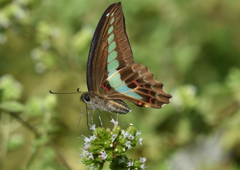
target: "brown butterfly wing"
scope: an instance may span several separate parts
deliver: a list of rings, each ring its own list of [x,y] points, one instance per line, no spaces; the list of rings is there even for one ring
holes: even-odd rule
[[[88,91],[92,91],[96,94],[101,96],[105,94],[105,90],[101,87],[102,83],[107,77],[107,67],[106,67],[108,55],[113,52],[108,50],[112,49],[114,44],[110,42],[115,41],[115,53],[117,53],[117,58],[119,62],[119,65],[117,69],[119,69],[134,63],[131,49],[125,29],[125,25],[124,16],[122,11],[121,2],[110,5],[103,14],[99,22],[95,32],[93,38],[89,54],[87,68],[87,77]],[[111,47],[111,49],[108,48]]]
[[[168,104],[169,103],[172,96],[166,93],[163,89],[163,84],[155,80],[152,73],[150,72],[149,72],[148,68],[144,66],[139,63],[135,63],[130,65],[119,70],[114,74],[111,75],[108,79],[103,82],[103,86],[105,87],[106,93],[105,97],[108,99],[118,99],[127,100],[141,107],[146,107],[161,108],[164,104]],[[111,83],[115,85],[114,86],[110,84],[115,78],[116,74],[120,74],[121,81],[117,81],[117,83]]]
[[[118,99],[127,100],[132,102],[139,106],[146,107],[161,108],[163,104],[169,103],[171,96],[163,91],[163,84],[155,80],[152,73],[150,73],[146,67],[138,63],[134,63],[133,56],[126,32],[124,17],[122,10],[121,3],[111,4],[104,13],[99,22],[94,35],[89,55],[87,73],[88,89],[101,97],[109,99]]]

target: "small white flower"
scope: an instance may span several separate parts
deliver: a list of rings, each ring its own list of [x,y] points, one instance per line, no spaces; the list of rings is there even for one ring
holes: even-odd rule
[[[145,163],[146,162],[146,158],[145,157],[141,158],[140,156],[140,161],[141,163]]]
[[[119,123],[120,122],[116,121],[112,118],[113,119],[109,122],[111,122],[115,125],[118,125]]]
[[[129,133],[128,139],[133,140],[134,138],[134,136],[133,136],[130,134]]]
[[[129,160],[128,164],[127,162],[127,167],[133,166],[133,161]]]
[[[136,132],[136,136],[140,135],[141,133],[142,132],[138,131]]]
[[[144,170],[147,168],[143,163],[140,167],[141,168]]]
[[[131,141],[127,141],[126,144],[126,148],[127,146],[129,150],[132,146],[131,145]]]
[[[88,158],[92,158],[90,159],[94,160],[93,154],[90,152],[88,152]]]
[[[96,127],[95,128],[96,125],[94,123],[92,126],[91,124],[90,130],[94,131]]]
[[[100,154],[99,156],[102,160],[106,160],[107,156],[108,156],[106,152],[104,151],[100,151],[101,156]]]
[[[133,126],[132,122],[131,124],[130,122],[130,126]]]
[[[126,130],[126,133],[123,129],[122,131],[123,137],[124,139],[129,136],[129,134]]]
[[[143,138],[139,138],[138,141],[138,145],[142,145],[142,142]]]
[[[91,140],[94,141],[97,137],[95,135],[94,133],[94,135],[90,137],[90,142]]]
[[[82,135],[84,138],[85,143],[83,144],[85,144],[84,149],[89,149],[87,148],[91,145],[91,141],[95,140],[97,137],[96,138],[95,133],[92,137],[91,135],[90,138],[86,137]]]
[[[111,141],[114,142],[114,141],[117,137],[118,135],[117,134],[113,134],[111,138]]]
[[[84,138],[85,143],[90,143],[91,139],[87,137]]]
[[[92,144],[90,143],[91,139],[87,137],[84,138],[85,144],[84,149],[88,149],[88,147]],[[83,137],[84,137],[84,136],[83,135]]]

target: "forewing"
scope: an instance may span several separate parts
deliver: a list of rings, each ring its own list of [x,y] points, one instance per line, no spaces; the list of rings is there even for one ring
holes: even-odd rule
[[[108,77],[108,75],[111,71],[118,70],[130,64],[134,63],[131,49],[125,29],[125,23],[121,5],[120,2],[109,6],[102,16],[95,31],[90,50],[88,59],[87,72],[87,78],[88,90],[92,91],[100,96],[104,94],[104,90],[101,86],[103,81]]]

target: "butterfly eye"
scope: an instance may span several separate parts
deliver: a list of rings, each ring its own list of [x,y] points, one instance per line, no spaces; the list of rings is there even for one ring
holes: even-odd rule
[[[84,98],[86,102],[89,102],[90,101],[90,97],[87,95],[85,95]]]

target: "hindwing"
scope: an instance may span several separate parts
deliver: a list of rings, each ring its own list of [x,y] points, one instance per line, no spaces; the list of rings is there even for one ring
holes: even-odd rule
[[[130,65],[119,70],[111,75],[103,82],[102,86],[105,90],[105,98],[110,99],[117,99],[128,100],[141,107],[146,107],[161,108],[164,104],[168,104],[172,95],[167,94],[163,89],[163,84],[155,80],[152,73],[148,69],[148,68],[144,66],[139,63],[135,63]]]

